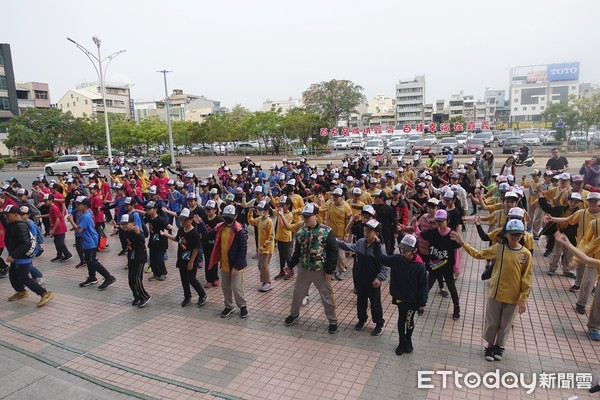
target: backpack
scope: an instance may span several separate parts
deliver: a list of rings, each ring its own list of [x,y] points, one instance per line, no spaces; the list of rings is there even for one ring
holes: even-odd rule
[[[28,224],[23,221],[21,221],[27,225],[27,227],[30,239],[30,246],[28,250],[25,255],[29,258],[33,258],[37,253],[39,251],[38,242],[36,236],[34,236]]]
[[[149,230],[146,223],[144,221],[140,213],[136,211],[136,212],[140,217],[142,221],[142,225],[144,237],[147,238],[149,237]]]

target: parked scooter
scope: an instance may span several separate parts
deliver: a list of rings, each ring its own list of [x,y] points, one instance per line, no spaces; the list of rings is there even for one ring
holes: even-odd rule
[[[30,167],[30,163],[28,160],[24,159],[19,159],[17,162],[17,168],[18,170],[22,168],[28,168]]]
[[[419,150],[417,150],[413,156],[413,167],[417,167],[420,165],[421,161],[421,151]]]
[[[404,166],[403,165],[403,163],[404,155],[398,155],[397,158],[397,163],[398,167]]]
[[[524,166],[530,167],[532,166],[536,163],[532,154],[529,154],[523,161],[521,151],[516,151],[514,155],[515,162],[515,166]]]

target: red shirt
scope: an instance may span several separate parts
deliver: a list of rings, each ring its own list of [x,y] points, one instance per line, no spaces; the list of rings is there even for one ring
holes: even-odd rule
[[[90,196],[91,209],[93,217],[94,217],[94,221],[96,224],[104,222],[104,214],[100,208],[103,207],[103,203],[101,198],[99,194],[95,194],[97,195]]]
[[[100,189],[102,197],[105,202],[111,202],[112,200],[112,195],[110,185],[108,182],[103,182],[100,188]]]
[[[59,208],[63,214],[63,215],[66,214],[66,210],[65,197],[59,192],[57,192],[54,194],[53,195],[56,206],[57,204]]]
[[[65,221],[64,216],[57,205],[53,204],[50,208],[50,213],[49,211],[50,219],[51,229],[54,230],[54,234],[65,234],[67,230]],[[55,228],[55,226],[58,219],[58,224]]]
[[[154,177],[156,178],[152,179],[151,184],[152,185],[157,187],[157,191],[159,195],[163,200],[167,199],[168,192],[168,188],[167,184],[169,180],[168,178],[162,178]]]

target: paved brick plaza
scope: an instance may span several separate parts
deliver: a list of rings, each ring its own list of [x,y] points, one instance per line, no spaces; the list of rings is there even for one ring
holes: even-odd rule
[[[55,255],[51,238],[44,246],[46,251],[35,263],[47,276],[46,287],[58,296],[46,306],[37,310],[35,295],[11,304],[5,300],[12,292],[8,279],[0,280],[0,332],[2,364],[19,362],[39,379],[57,378],[44,385],[45,398],[65,398],[67,391],[82,386],[87,392],[86,398],[127,398],[111,389],[117,388],[137,398],[324,399],[458,398],[489,399],[538,398],[543,399],[592,398],[585,389],[538,389],[530,396],[522,389],[458,388],[451,384],[441,389],[441,376],[433,377],[434,389],[417,389],[417,370],[447,370],[484,373],[491,371],[525,373],[528,382],[532,373],[593,373],[595,379],[600,370],[600,344],[589,340],[585,333],[586,317],[574,312],[575,295],[567,291],[573,281],[561,276],[550,277],[545,274],[548,259],[541,256],[542,241],[536,243],[532,289],[527,312],[516,319],[503,362],[488,362],[483,359],[481,338],[487,285],[478,280],[484,266],[463,254],[462,276],[457,280],[463,317],[457,321],[452,320],[451,299],[442,299],[433,288],[425,314],[417,318],[413,337],[415,352],[398,357],[393,353],[397,342],[395,307],[391,305],[386,282],[382,289],[386,325],[383,336],[371,337],[372,321],[364,332],[355,332],[355,301],[351,280],[333,282],[340,330],[330,336],[317,291],[312,288],[310,304],[303,308],[300,322],[292,327],[284,326],[283,319],[288,315],[294,281],[276,281],[271,292],[259,294],[257,261],[251,259],[254,249],[254,239],[250,230],[246,291],[250,317],[242,321],[237,311],[228,320],[218,317],[223,307],[221,288],[208,289],[209,303],[200,309],[196,306],[179,307],[183,297],[178,274],[174,267],[175,246],[171,242],[168,280],[145,283],[154,298],[144,310],[133,307],[123,257],[117,257],[118,239],[109,238],[110,250],[100,254],[99,259],[117,278],[117,282],[105,291],[99,291],[96,286],[81,289],[77,284],[86,278],[86,270],[74,268],[75,260],[61,264],[48,262]],[[471,224],[465,238],[478,247],[483,246]],[[14,391],[13,398],[28,398],[26,384],[22,389]],[[271,262],[272,276],[277,273],[278,262],[276,253]],[[87,382],[91,379],[104,382],[109,388]],[[4,383],[0,398],[10,394]]]

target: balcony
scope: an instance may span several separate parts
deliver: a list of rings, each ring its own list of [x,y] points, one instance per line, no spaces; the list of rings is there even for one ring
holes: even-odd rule
[[[21,108],[34,108],[35,106],[35,102],[34,100],[24,99],[18,99],[18,107]]]

